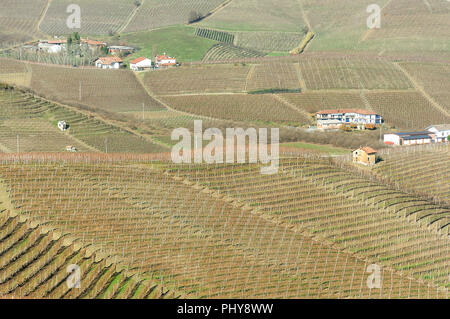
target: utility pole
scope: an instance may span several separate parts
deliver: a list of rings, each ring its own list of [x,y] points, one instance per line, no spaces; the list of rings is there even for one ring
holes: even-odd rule
[[[17,153],[20,153],[20,146],[19,135],[17,135]]]
[[[107,142],[108,144],[108,140],[106,137],[105,140],[105,150],[107,154],[108,152],[108,145]]]
[[[144,122],[145,112],[145,105],[146,104],[142,103],[142,119]]]

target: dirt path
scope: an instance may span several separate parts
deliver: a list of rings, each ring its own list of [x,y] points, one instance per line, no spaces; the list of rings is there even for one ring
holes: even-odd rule
[[[297,107],[286,99],[278,94],[273,94],[274,98],[275,98],[285,105],[294,110],[297,112],[301,113],[309,122],[311,124],[312,124],[311,117],[311,115],[305,111]]]
[[[42,12],[40,17],[37,23],[35,29],[36,27],[37,32],[40,33],[45,34],[40,30],[40,26],[44,19],[46,15],[52,1],[53,0],[48,0],[46,6]]]
[[[244,89],[244,91],[247,91],[248,85],[248,83],[251,79],[256,67],[257,66],[253,64],[250,68],[247,75],[245,84]]]
[[[204,21],[215,15],[217,13],[221,11],[226,8],[230,3],[231,5],[232,0],[226,0],[217,7],[209,12],[207,16],[199,22]]]
[[[308,31],[314,32],[312,26],[308,17],[305,12],[303,4],[303,0],[298,0],[300,5],[301,12],[303,20],[308,28],[310,30]]]
[[[136,15],[140,8],[144,5],[145,1],[146,0],[142,0],[142,1],[140,5],[135,7],[130,15],[127,20],[122,27],[119,28],[116,32],[120,34],[121,33],[126,29]]]
[[[442,113],[448,117],[450,117],[450,112],[445,108],[435,101],[425,90],[417,81],[412,75],[407,72],[407,70],[402,67],[399,63],[395,62],[392,63],[409,79],[416,89],[418,91],[430,102],[432,106],[436,108],[438,111]]]
[[[214,120],[225,121],[222,119],[209,117],[201,115],[194,114],[178,110],[173,108],[169,105],[157,97],[154,93],[150,91],[144,83],[141,77],[135,72],[133,72],[137,80],[141,85],[148,95],[166,108],[167,110],[178,113],[182,115],[201,118],[209,120]]]
[[[300,87],[302,92],[305,92],[307,89],[306,84],[303,77],[301,70],[300,64],[298,63],[294,63],[294,67],[296,70],[297,75]]]

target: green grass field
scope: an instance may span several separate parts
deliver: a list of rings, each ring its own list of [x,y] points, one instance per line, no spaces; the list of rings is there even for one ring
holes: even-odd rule
[[[189,26],[179,25],[152,31],[148,31],[126,34],[120,37],[121,41],[133,46],[137,46],[141,49],[127,58],[126,62],[141,56],[148,57],[153,57],[154,48],[157,48],[158,55],[164,53],[176,57],[179,62],[183,62],[200,61],[209,48],[218,42],[212,40],[195,36],[195,28]]]

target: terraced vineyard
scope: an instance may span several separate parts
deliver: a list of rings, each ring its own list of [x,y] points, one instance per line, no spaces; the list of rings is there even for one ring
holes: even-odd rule
[[[130,298],[176,298],[180,295],[168,290],[161,286],[158,280],[135,275],[116,263],[112,257],[103,255],[92,245],[84,245],[78,240],[66,234],[62,234],[48,225],[42,225],[21,215],[15,215],[5,208],[5,202],[0,202],[0,267],[1,271],[0,296],[7,298],[84,298],[88,299],[97,298],[115,298],[119,299]],[[72,288],[77,282],[71,278],[71,265],[78,265],[80,273],[80,288]]]
[[[284,161],[279,175],[274,178],[260,175],[254,170],[246,167],[206,168],[199,169],[192,177],[192,171],[176,167],[172,170],[174,174],[189,179],[232,198],[252,208],[259,214],[277,222],[281,225],[309,233],[322,242],[330,241],[342,249],[346,249],[360,256],[423,280],[427,279],[442,286],[449,287],[448,277],[449,265],[449,226],[450,210],[395,189],[390,188],[374,181],[354,176],[322,160],[301,158]],[[440,178],[441,186],[445,179]]]
[[[249,49],[245,49],[231,45],[223,44],[224,43],[219,43],[212,46],[206,53],[202,58],[202,62],[221,61],[234,60],[242,58],[256,58],[264,56],[264,54],[255,50]]]
[[[117,152],[130,152],[149,153],[166,151],[166,149],[140,137],[82,113],[54,104],[30,94],[14,90],[8,90],[0,89],[0,113],[1,117],[0,126],[0,150],[4,152],[63,152],[68,145],[75,146],[78,151],[84,152],[88,151]],[[59,120],[65,120],[70,126],[68,131],[63,133],[56,127]]]
[[[332,168],[318,171],[316,164],[297,161],[283,162],[281,174],[267,179],[258,173],[259,166],[229,166],[187,167],[143,160],[118,160],[113,157],[79,156],[64,160],[57,155],[45,158],[1,155],[0,175],[9,191],[12,207],[33,224],[51,226],[60,234],[68,234],[84,247],[90,244],[97,249],[95,255],[117,263],[139,275],[143,273],[165,287],[176,287],[179,294],[196,297],[288,297],[333,298],[339,297],[404,298],[434,298],[447,296],[442,286],[444,274],[449,275],[444,256],[448,257],[448,239],[436,233],[439,228],[441,233],[448,231],[438,217],[430,230],[421,229],[418,222],[409,223],[401,211],[385,210],[369,204],[362,209],[357,196],[364,196],[355,191],[355,200],[348,203],[354,213],[348,215],[348,207],[335,204],[351,191],[335,182],[329,185],[320,183],[326,175],[337,177]],[[379,259],[375,257],[365,258],[365,248],[356,254],[351,251],[364,245],[364,238],[375,231],[379,234],[367,244],[386,243],[377,249],[388,257],[393,267],[383,265],[380,269],[382,289],[369,289],[367,285],[367,267]],[[320,232],[320,222],[337,226],[351,225],[353,220],[362,222],[348,229],[359,236],[347,238],[347,248],[300,232],[298,225],[316,225],[315,232]],[[337,243],[347,236],[338,226],[324,232]],[[293,185],[304,205],[288,201],[283,205],[279,199],[289,195]],[[425,275],[433,275],[432,280],[418,279],[409,276],[408,264],[416,272],[421,266]],[[287,208],[304,210],[303,214],[276,214],[277,210]],[[68,296],[60,284],[60,289],[50,289],[49,296]],[[99,279],[97,291],[89,289],[92,296],[99,296],[99,291],[109,291]],[[435,260],[432,264],[420,265],[419,261],[426,257]],[[114,270],[106,270],[106,278],[114,277]],[[261,194],[268,186],[273,197]],[[397,209],[402,205],[400,200],[390,206]],[[431,205],[428,210],[438,213],[439,208]],[[379,204],[391,200],[381,195]],[[378,222],[375,229],[370,225],[383,220],[382,228]],[[425,225],[432,220],[432,216],[423,220]],[[313,206],[313,198],[322,200]],[[101,272],[100,267],[95,267],[92,272]],[[134,295],[125,291],[123,296]],[[420,214],[411,214],[415,218]]]
[[[40,26],[40,30],[45,33],[52,35],[72,34],[75,29],[69,29],[66,22],[69,15],[66,11],[69,5],[74,4],[79,5],[81,9],[81,28],[75,30],[85,34],[95,34],[95,35],[112,33],[117,31],[122,25],[126,23],[127,19],[131,14],[135,7],[134,2],[126,0],[98,0],[94,1],[86,0],[52,0],[47,12]],[[106,7],[109,14],[103,14]]]
[[[432,145],[430,146],[419,146],[402,150],[387,150],[382,153],[383,160],[374,170],[375,175],[388,183],[429,198],[439,203],[450,205],[450,185],[448,181],[450,178],[450,154],[448,145]]]
[[[234,42],[234,34],[223,31],[208,29],[200,28],[196,28],[195,33],[195,35],[224,43],[231,44],[235,43]]]

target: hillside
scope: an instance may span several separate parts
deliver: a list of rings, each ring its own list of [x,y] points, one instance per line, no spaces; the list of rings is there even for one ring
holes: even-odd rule
[[[184,294],[200,297],[317,297],[325,298],[346,297],[437,297],[445,295],[441,285],[448,286],[445,266],[448,255],[448,211],[425,201],[418,209],[411,210],[407,194],[390,194],[388,188],[372,183],[367,183],[319,160],[296,159],[283,161],[280,175],[274,180],[255,173],[257,166],[251,166],[185,167],[142,159],[89,156],[63,157],[57,155],[47,156],[2,156],[0,175],[9,190],[12,206],[31,222],[51,225],[59,232],[78,239],[80,244],[95,243],[99,255],[116,256],[128,268],[138,273],[149,272],[165,286],[174,286]],[[365,279],[364,268],[373,261],[382,264],[382,290],[373,292],[361,283]],[[262,195],[266,186],[272,189],[273,198]],[[38,199],[41,192],[47,194],[45,201]],[[297,199],[288,200],[296,193]],[[429,282],[436,286],[430,290]],[[433,221],[433,227],[426,227]]]

